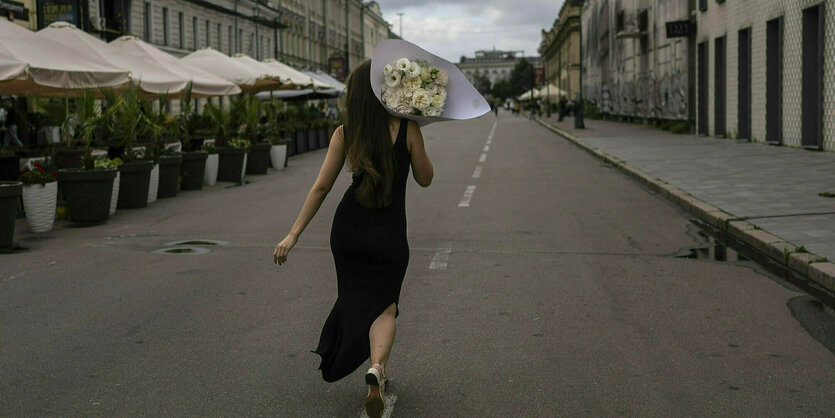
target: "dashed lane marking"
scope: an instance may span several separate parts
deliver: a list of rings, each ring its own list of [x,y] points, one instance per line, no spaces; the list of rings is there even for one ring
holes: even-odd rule
[[[470,200],[471,200],[476,189],[476,185],[468,185],[463,195],[461,200],[458,205],[458,207],[469,207],[470,205]]]
[[[472,178],[478,178],[481,176],[483,167],[481,165],[477,165],[473,173]]]
[[[384,411],[382,417],[385,418],[390,418],[393,410],[394,404],[397,399],[397,395],[391,394],[385,394],[385,404]],[[358,418],[369,418],[367,414],[364,409],[358,414]]]
[[[483,150],[484,152],[488,152],[490,148],[490,146],[489,145],[485,145]]]
[[[482,153],[479,158],[479,162],[484,163],[486,161],[487,155],[486,153]]]
[[[437,250],[429,266],[430,270],[440,271],[444,271],[447,269],[449,257],[451,253],[451,244],[445,244],[444,247]]]

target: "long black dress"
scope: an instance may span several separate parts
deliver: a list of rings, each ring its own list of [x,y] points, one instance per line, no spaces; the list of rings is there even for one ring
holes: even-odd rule
[[[398,175],[392,191],[392,205],[381,209],[364,209],[355,198],[355,191],[362,178],[354,175],[352,183],[345,193],[336,210],[331,230],[330,243],[336,269],[338,285],[338,297],[324,325],[318,347],[314,352],[322,357],[320,368],[325,381],[334,382],[353,372],[370,357],[369,330],[372,323],[392,303],[398,304],[400,291],[409,260],[409,249],[406,236],[405,191],[410,165],[410,157],[406,144],[407,120],[401,120],[397,137],[393,145],[398,167]]]

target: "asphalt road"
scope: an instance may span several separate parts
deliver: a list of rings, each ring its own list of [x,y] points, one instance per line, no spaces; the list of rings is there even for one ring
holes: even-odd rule
[[[402,291],[397,338],[388,369],[390,416],[411,417],[526,416],[830,416],[835,408],[835,355],[802,327],[786,303],[802,294],[742,263],[720,263],[671,257],[685,247],[697,245],[687,221],[674,207],[528,119],[502,114],[471,121],[435,124],[423,129],[436,172],[434,183],[426,190],[411,182],[407,194],[411,260]],[[325,155],[323,150],[292,158],[286,172],[247,177],[251,183],[239,188],[225,184],[157,202],[142,210],[120,210],[107,225],[81,229],[59,221],[53,233],[32,237],[19,219],[16,240],[30,250],[0,257],[0,416],[211,416],[354,417],[360,415],[366,390],[361,370],[333,385],[321,380],[315,348],[322,325],[336,297],[335,275],[328,240],[333,213],[351,177],[345,171],[283,267],[272,263],[272,249],[290,228]],[[183,239],[213,239],[229,242],[203,255],[156,254],[151,251]],[[832,321],[831,310],[820,321]]]

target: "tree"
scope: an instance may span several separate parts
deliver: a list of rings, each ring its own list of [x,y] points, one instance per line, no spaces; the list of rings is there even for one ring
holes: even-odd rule
[[[516,96],[513,93],[513,89],[511,85],[509,80],[504,79],[496,82],[492,87],[491,92],[494,97],[497,97],[505,100]]]
[[[477,72],[473,77],[473,85],[480,94],[484,95],[490,93],[491,89],[491,83],[489,78],[486,73]]]
[[[511,71],[510,80],[511,92],[514,97],[529,90],[533,87],[533,65],[527,59],[522,58]]]

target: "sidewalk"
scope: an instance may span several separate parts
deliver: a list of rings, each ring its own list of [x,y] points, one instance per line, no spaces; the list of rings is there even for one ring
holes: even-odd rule
[[[674,202],[692,215],[730,234],[778,262],[787,266],[833,292],[835,288],[835,198],[820,197],[819,193],[835,193],[835,152],[818,152],[717,138],[672,134],[649,126],[585,119],[585,130],[575,130],[573,118],[565,118],[563,122],[557,122],[557,115],[537,119],[540,123],[618,168]]]

